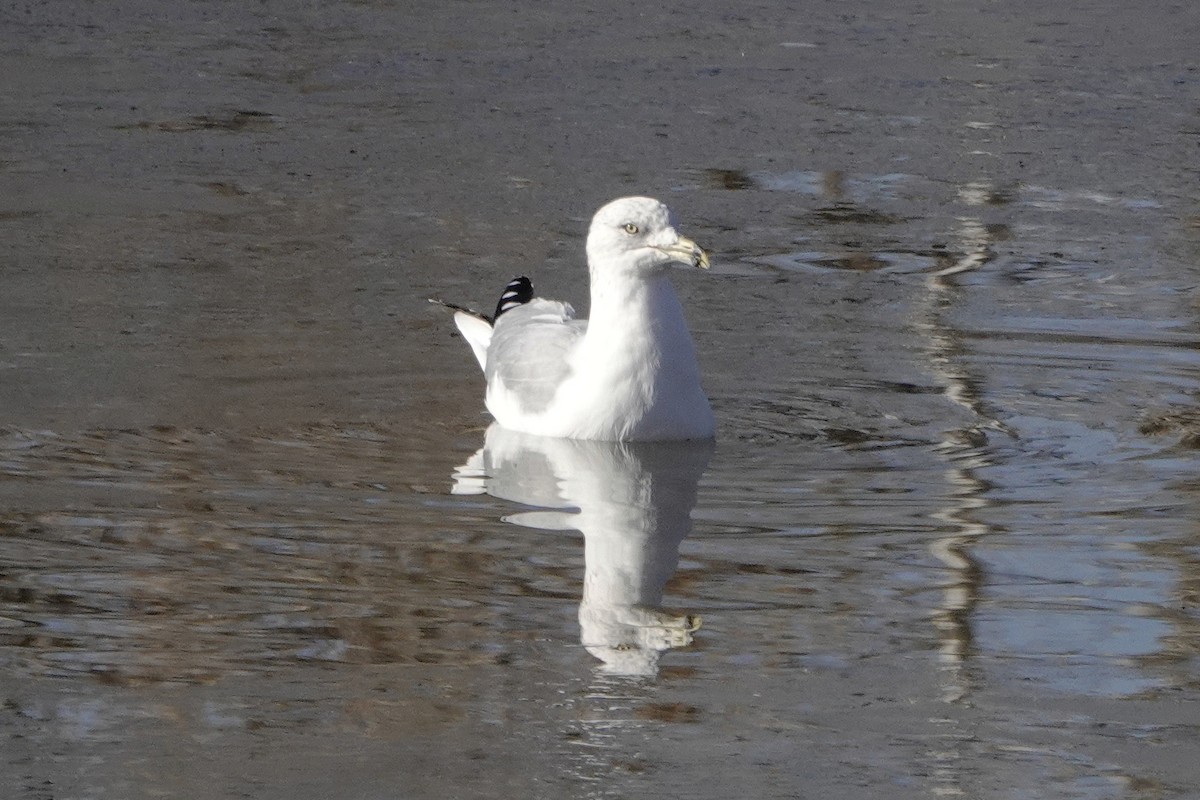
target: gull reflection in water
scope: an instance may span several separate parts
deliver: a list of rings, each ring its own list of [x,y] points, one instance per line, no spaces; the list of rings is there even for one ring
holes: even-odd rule
[[[655,675],[660,655],[667,649],[689,645],[700,622],[698,616],[670,614],[660,608],[665,585],[677,567],[680,543],[690,532],[698,484],[713,451],[712,441],[636,443],[603,442],[548,438],[512,432],[494,424],[487,431],[484,447],[455,472],[455,494],[486,494],[539,509],[506,516],[507,521],[539,529],[582,531],[585,538],[585,573],[579,613],[582,645],[602,662],[604,672],[626,675]]]

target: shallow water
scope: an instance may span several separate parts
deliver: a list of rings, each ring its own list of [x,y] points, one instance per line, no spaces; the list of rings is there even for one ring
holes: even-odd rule
[[[19,798],[255,797],[1194,798],[1200,722],[1200,335],[1195,294],[1200,268],[1200,101],[1192,9],[897,4],[867,13],[836,5],[540,8],[536,13],[500,3],[283,5],[32,4],[0,19],[8,91],[0,115],[0,537],[0,796]],[[585,305],[581,237],[593,208],[632,191],[661,196],[714,258],[712,274],[677,274],[720,429],[715,448],[550,442],[489,431],[474,360],[428,295],[485,306],[513,272],[527,271],[544,293]]]

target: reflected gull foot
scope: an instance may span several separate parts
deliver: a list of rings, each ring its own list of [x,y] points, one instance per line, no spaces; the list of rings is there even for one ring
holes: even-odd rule
[[[701,621],[695,615],[675,615],[661,609],[663,588],[677,567],[679,546],[690,531],[698,484],[713,450],[713,441],[626,443],[549,438],[517,433],[494,424],[487,430],[485,446],[455,473],[455,494],[487,494],[539,509],[507,516],[506,521],[541,529],[579,529],[585,536],[585,576],[579,612],[582,645],[604,663],[603,671],[625,675],[654,675],[662,652],[689,644]]]

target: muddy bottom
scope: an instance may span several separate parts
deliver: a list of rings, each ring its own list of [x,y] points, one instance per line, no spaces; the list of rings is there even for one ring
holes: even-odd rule
[[[1200,706],[1200,179],[1200,94],[1193,8],[1056,10],[1040,4],[796,8],[710,4],[525,8],[499,3],[159,4],[64,2],[13,8],[0,22],[6,88],[0,130],[0,796],[25,800],[179,798],[1189,798],[1197,795]],[[429,295],[487,308],[514,273],[587,311],[582,239],[592,211],[615,195],[657,195],[713,257],[713,270],[676,275],[720,429],[715,445],[629,445],[541,440],[490,428],[475,360]]]

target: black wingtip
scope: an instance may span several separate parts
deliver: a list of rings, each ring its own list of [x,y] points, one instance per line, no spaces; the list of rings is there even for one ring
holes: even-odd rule
[[[502,314],[533,299],[533,289],[531,280],[525,276],[518,276],[510,281],[505,287],[495,310],[493,319],[498,320]]]

